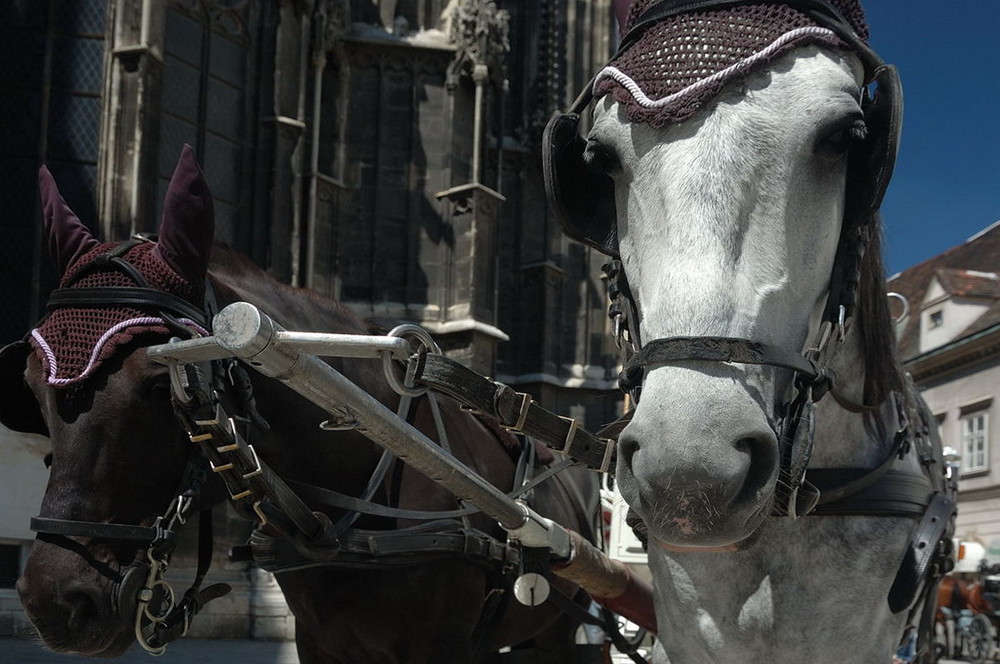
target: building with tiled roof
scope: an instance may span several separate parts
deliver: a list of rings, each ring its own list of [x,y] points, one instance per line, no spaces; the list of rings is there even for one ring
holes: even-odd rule
[[[956,536],[983,543],[990,563],[1000,563],[1000,405],[997,401],[1000,396],[1000,220],[958,246],[889,278],[888,288],[897,307],[899,349],[908,371],[912,374],[937,420],[944,444],[955,449],[962,456],[959,487],[959,512]]]

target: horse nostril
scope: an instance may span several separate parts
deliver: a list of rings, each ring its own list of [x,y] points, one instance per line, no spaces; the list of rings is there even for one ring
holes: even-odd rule
[[[634,455],[635,455],[639,448],[639,442],[636,436],[629,435],[625,432],[621,433],[616,447],[617,463],[631,468]]]
[[[83,630],[87,623],[101,617],[100,604],[98,598],[92,593],[85,591],[75,591],[67,594],[64,599],[69,608],[67,624],[70,630]]]
[[[748,456],[748,465],[745,482],[736,498],[736,502],[759,500],[761,492],[769,487],[778,464],[776,439],[771,435],[762,434],[748,436],[738,439],[734,444],[734,449]]]

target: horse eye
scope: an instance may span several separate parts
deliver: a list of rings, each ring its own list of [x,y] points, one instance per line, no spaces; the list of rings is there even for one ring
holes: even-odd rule
[[[46,468],[51,468],[53,455],[50,451],[43,458],[43,462]]]
[[[592,139],[588,139],[583,154],[583,160],[589,169],[600,174],[609,174],[619,168],[619,161],[614,151],[602,144]]]
[[[852,148],[864,142],[868,135],[868,128],[863,118],[857,118],[848,125],[840,127],[831,133],[825,136],[820,145],[820,150],[838,156],[846,154]]]
[[[162,374],[145,379],[140,392],[144,398],[153,399],[169,398],[171,394],[171,386],[167,374]]]

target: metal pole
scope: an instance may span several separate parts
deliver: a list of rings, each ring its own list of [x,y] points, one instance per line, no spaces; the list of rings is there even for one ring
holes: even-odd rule
[[[413,351],[408,341],[400,337],[391,337],[383,335],[361,335],[277,330],[272,341],[284,348],[293,349],[299,353],[330,357],[379,359],[387,352],[395,359],[407,360]],[[161,363],[172,362],[186,363],[215,360],[234,356],[232,352],[221,346],[216,337],[203,337],[150,347],[146,351],[150,358]]]

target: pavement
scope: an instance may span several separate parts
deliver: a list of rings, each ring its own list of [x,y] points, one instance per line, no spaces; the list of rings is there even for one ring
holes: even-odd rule
[[[243,664],[299,664],[293,642],[246,640],[202,639],[182,639],[169,645],[166,653],[155,659],[136,645],[120,658],[113,661],[125,664],[222,664],[228,661]],[[0,664],[75,664],[105,662],[109,661],[77,656],[61,655],[45,650],[35,640],[12,637],[0,637]],[[954,660],[941,659],[938,664],[968,664]]]
[[[241,664],[299,664],[293,642],[262,641],[250,640],[182,639],[169,645],[166,652],[161,656],[153,658],[138,646],[134,646],[122,657],[113,661],[125,664],[223,664],[227,662],[237,662]],[[11,637],[0,638],[0,664],[75,664],[103,662],[110,661],[84,657],[56,654],[42,648],[36,641]]]

